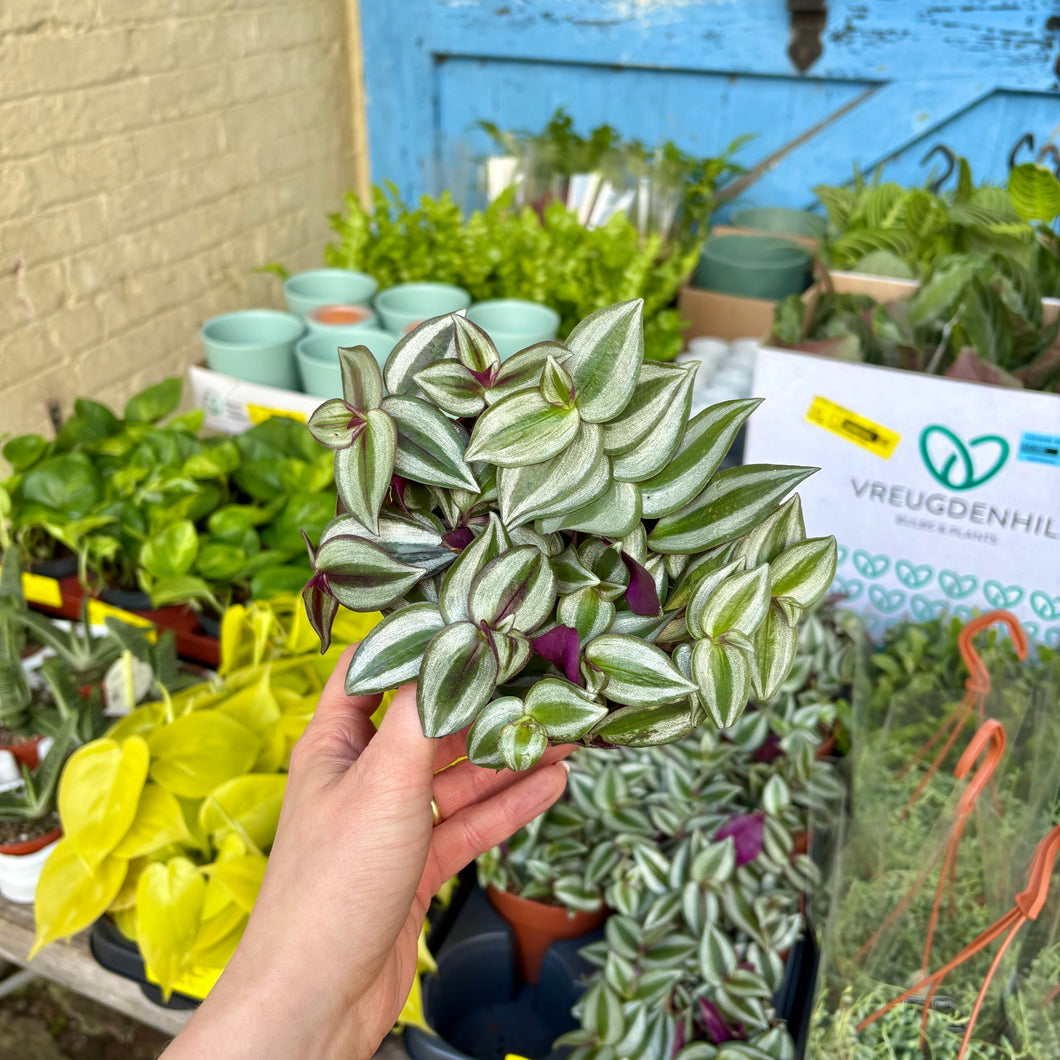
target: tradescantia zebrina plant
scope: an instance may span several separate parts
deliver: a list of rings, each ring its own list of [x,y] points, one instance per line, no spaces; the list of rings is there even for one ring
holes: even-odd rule
[[[342,510],[310,548],[315,575],[303,591],[308,613],[326,648],[337,608],[384,612],[385,618],[365,639],[350,665],[345,686],[350,695],[379,692],[418,678],[418,704],[424,733],[435,738],[469,726],[468,756],[482,766],[528,769],[551,742],[583,741],[591,745],[650,745],[678,739],[706,719],[723,728],[737,721],[750,695],[772,697],[793,664],[800,614],[822,595],[832,579],[837,551],[833,538],[806,539],[798,496],[786,497],[813,469],[763,465],[718,469],[756,400],[723,401],[688,420],[695,364],[644,363],[640,301],[599,309],[576,326],[564,343],[539,342],[502,362],[487,334],[458,314],[427,320],[393,348],[382,373],[366,347],[340,350],[344,398],[326,401],[308,421],[314,438],[335,450],[335,474]]]

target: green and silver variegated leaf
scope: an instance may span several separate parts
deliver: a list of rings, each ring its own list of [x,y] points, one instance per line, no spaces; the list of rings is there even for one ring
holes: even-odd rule
[[[687,503],[700,492],[717,470],[744,423],[760,403],[762,399],[742,399],[718,403],[702,411],[690,421],[675,454],[666,467],[655,476],[642,484],[645,518],[657,518],[675,511]]]
[[[525,712],[532,717],[542,726],[553,743],[567,742],[579,739],[608,713],[607,707],[595,700],[583,690],[567,681],[556,678],[543,678],[532,687],[525,700]]]
[[[641,518],[641,502],[639,487],[633,483],[613,480],[605,492],[585,506],[554,517],[543,518],[538,521],[538,528],[544,532],[571,530],[615,539],[624,537],[633,530]]]
[[[590,742],[600,742],[617,746],[649,746],[669,743],[683,738],[693,731],[697,723],[696,714],[687,700],[658,706],[627,706],[612,712],[592,730]]]
[[[809,608],[824,594],[834,579],[837,562],[837,547],[834,537],[809,539],[791,546],[779,554],[771,564],[773,596],[791,600],[802,608]]]
[[[764,620],[752,638],[753,654],[750,660],[750,671],[751,687],[756,698],[763,701],[773,699],[786,679],[794,663],[798,646],[798,627],[789,620],[776,601],[772,602]]]
[[[329,590],[341,604],[356,612],[371,612],[389,606],[399,599],[424,576],[426,570],[397,561],[381,548],[365,538],[343,535],[331,537],[319,546],[314,561],[316,571],[326,576]]]
[[[752,570],[733,574],[721,582],[708,597],[697,619],[704,637],[716,638],[737,633],[748,639],[752,636],[764,619],[770,603],[770,568],[767,563]]]
[[[421,512],[404,513],[385,509],[379,517],[377,530],[374,534],[354,515],[347,513],[332,519],[323,529],[320,539],[321,544],[339,535],[362,537],[379,546],[394,559],[411,566],[423,568],[426,572],[432,574],[445,569],[455,560],[454,552],[442,543],[443,529],[441,523],[430,514]]]
[[[776,508],[788,493],[818,469],[801,467],[762,465],[747,465],[720,471],[701,493],[683,507],[659,520],[649,538],[649,546],[657,552],[701,552],[742,536]]]
[[[539,761],[547,748],[548,740],[544,730],[533,718],[523,717],[506,725],[500,732],[498,743],[498,749],[505,766],[514,771],[524,771],[529,769]]]
[[[659,634],[672,619],[669,615],[660,617],[638,615],[630,611],[617,611],[607,632],[636,637],[650,643],[655,643]]]
[[[688,561],[682,564],[682,568],[664,605],[664,611],[673,611],[687,606],[700,582],[705,578],[728,564],[733,558],[733,545],[728,543],[693,557],[682,557]],[[741,569],[745,564],[741,563]]]
[[[468,757],[473,764],[487,768],[500,769],[505,767],[499,748],[500,733],[507,725],[520,719],[524,713],[523,701],[513,696],[498,697],[484,706],[468,732],[467,741]]]
[[[637,384],[632,397],[623,412],[604,425],[604,447],[609,456],[617,456],[641,448],[650,438],[653,448],[665,437],[664,450],[660,465],[664,465],[677,446],[685,429],[697,363],[667,364],[646,361],[639,370]]]
[[[362,426],[348,446],[336,451],[334,463],[335,481],[339,497],[346,509],[368,528],[373,534],[377,533],[379,512],[391,483],[394,467],[397,444],[397,432],[393,421],[386,412],[377,408],[366,411]]]
[[[502,632],[492,631],[494,649],[498,662],[498,685],[505,684],[521,672],[529,660],[531,653],[530,641],[524,635],[516,631]]]
[[[466,367],[457,360],[442,360],[426,366],[415,375],[415,382],[427,399],[444,412],[453,417],[471,417],[477,415],[485,408],[484,387]]]
[[[437,607],[427,603],[409,605],[386,617],[369,632],[358,648],[347,671],[345,690],[348,695],[362,695],[383,692],[415,679],[419,674],[422,657],[431,638],[443,628],[445,624]]]
[[[750,690],[750,668],[746,652],[735,646],[719,641],[701,640],[695,645],[692,655],[692,672],[697,684],[700,701],[715,724],[720,728],[727,728],[737,721],[746,706]]]
[[[496,346],[485,330],[462,315],[457,314],[453,316],[458,359],[463,366],[480,377],[485,378],[493,376],[499,369],[501,361]]]
[[[488,563],[512,547],[511,539],[496,513],[491,513],[487,525],[471,543],[463,549],[446,574],[439,591],[440,610],[448,623],[468,619],[468,597],[475,578]]]
[[[595,587],[584,587],[560,598],[556,611],[556,616],[559,623],[576,629],[582,644],[608,631],[616,614],[615,605],[609,601],[603,600]]]
[[[394,420],[398,435],[394,470],[401,476],[424,484],[452,488],[464,488],[478,494],[480,486],[465,461],[466,432],[427,402],[411,397],[389,396],[383,399],[382,409]]]
[[[551,515],[557,510],[567,510],[572,502],[579,505],[588,503],[607,489],[609,480],[606,459],[603,454],[601,429],[598,425],[582,423],[568,446],[549,460],[517,467],[501,467],[497,475],[499,507],[506,525],[513,528],[531,520]]]
[[[387,392],[391,395],[417,394],[415,375],[432,363],[457,357],[455,314],[446,314],[424,321],[400,340],[393,348],[387,359],[383,373]]]
[[[558,341],[548,340],[533,345],[517,352],[502,362],[492,385],[486,392],[487,403],[492,405],[520,390],[535,389],[540,386],[542,371],[547,359],[551,356],[562,365],[569,356],[569,350]]]
[[[643,301],[639,299],[598,309],[578,323],[567,337],[566,344],[571,353],[565,364],[573,380],[578,410],[582,419],[589,422],[604,423],[617,417],[625,408],[633,395],[643,357]]]
[[[695,588],[687,605],[685,616],[688,631],[694,639],[701,639],[707,635],[702,622],[704,610],[714,591],[743,569],[743,560],[733,560],[715,569],[704,572],[695,584]]]
[[[527,526],[509,528],[512,545],[532,545],[537,548],[549,559],[560,554],[564,548],[564,542],[561,535],[543,535]]]
[[[318,443],[330,449],[341,450],[352,443],[355,433],[363,424],[363,418],[341,399],[335,398],[326,401],[314,410],[307,422],[308,431]]]
[[[383,381],[378,363],[367,346],[359,345],[350,347],[339,347],[337,351],[341,376],[343,397],[346,403],[362,414],[369,410],[379,408],[383,395]]]
[[[565,409],[571,408],[574,403],[574,386],[570,375],[554,357],[548,356],[542,371],[541,382],[539,388],[541,395],[548,404]]]
[[[430,738],[441,737],[458,731],[468,725],[493,695],[498,674],[498,665],[486,633],[469,622],[459,622],[443,628],[429,642],[423,657],[417,689],[417,703],[424,735]]]
[[[604,673],[608,680],[606,691],[608,699],[624,704],[637,706],[661,704],[685,698],[696,686],[684,677],[673,664],[669,656],[653,645],[642,642],[633,637],[614,635],[602,635],[585,647],[583,657],[588,664]]]
[[[574,545],[570,543],[562,553],[552,559],[551,563],[556,582],[557,592],[567,595],[583,588],[596,586],[601,580],[593,572],[584,566]]]
[[[506,623],[519,632],[531,632],[543,623],[552,613],[556,598],[554,577],[549,563],[539,550],[532,546],[520,546],[503,553],[487,563],[472,583],[468,598],[468,615],[474,623],[484,623],[492,628],[504,629]]]
[[[301,594],[305,607],[308,620],[319,638],[322,654],[327,652],[331,644],[332,625],[339,606],[338,602],[331,594],[321,589],[311,580],[303,589]],[[5,662],[0,661],[0,701],[12,700],[18,691],[9,691],[3,686]],[[16,681],[21,669],[16,670],[12,669],[7,681]]]
[[[762,563],[770,563],[786,549],[805,539],[806,534],[799,494],[795,494],[734,544],[734,556],[741,556],[745,558],[749,567],[757,566]]]
[[[580,421],[577,409],[551,406],[537,389],[517,392],[489,407],[477,420],[466,453],[467,460],[486,460],[501,467],[516,467],[539,463],[555,456],[571,443],[578,431]]]
[[[598,1041],[605,1045],[613,1045],[621,1039],[625,1032],[625,1021],[621,1001],[601,980],[588,989],[581,1002],[582,1008],[581,1013],[582,1025],[593,1032],[597,1037]]]

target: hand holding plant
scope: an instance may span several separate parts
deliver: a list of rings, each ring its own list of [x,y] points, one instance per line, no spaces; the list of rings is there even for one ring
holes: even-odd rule
[[[566,767],[553,764],[562,752],[553,752],[546,763],[529,775],[493,774],[464,762],[433,776],[462,754],[463,735],[438,741],[421,736],[412,686],[400,688],[377,734],[368,720],[380,697],[343,695],[341,681],[352,652],[347,652],[321,697],[317,713],[295,751],[277,835],[258,900],[240,946],[217,986],[166,1054],[167,1058],[341,1056],[366,1060],[395,1023],[416,973],[417,941],[432,894],[471,859],[544,811],[563,791]],[[431,792],[445,820],[432,829]]]

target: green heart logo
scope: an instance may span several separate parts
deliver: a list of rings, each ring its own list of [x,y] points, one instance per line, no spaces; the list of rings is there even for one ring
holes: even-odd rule
[[[1048,621],[1060,620],[1060,596],[1054,597],[1043,591],[1034,591],[1030,597],[1030,604],[1032,609],[1039,618]]]
[[[904,586],[910,589],[917,589],[929,584],[934,573],[933,568],[925,564],[914,566],[910,561],[900,560],[896,563],[895,571],[898,578]]]
[[[983,485],[997,474],[1005,464],[1010,452],[1010,446],[1006,439],[998,435],[982,435],[972,439],[966,445],[950,428],[940,425],[932,425],[925,428],[920,435],[919,446],[921,457],[928,471],[940,485],[955,491],[964,491]],[[974,457],[979,454],[972,452],[983,447],[996,446],[996,451],[993,463],[989,468],[976,470]],[[943,439],[931,446],[931,438]]]
[[[882,554],[871,556],[864,550],[856,550],[853,554],[854,567],[865,577],[878,578],[887,572],[891,562],[888,557]]]
[[[1037,639],[1039,632],[1039,628],[1038,623],[1029,621],[1027,622],[1020,622],[1029,639],[1033,640]]]
[[[839,545],[837,547],[837,566],[841,565],[846,561],[848,554],[848,550],[845,546]]]
[[[1060,628],[1054,628],[1047,631],[1045,641],[1051,647],[1056,648],[1060,648]]]
[[[964,605],[956,605],[952,608],[954,616],[960,618],[962,622],[966,623],[972,620],[976,616],[976,611],[971,607]]]
[[[988,580],[983,587],[984,596],[993,608],[1008,608],[1017,605],[1024,596],[1024,590],[1021,586],[1011,585],[1006,587],[994,580]]]
[[[962,599],[973,593],[978,586],[978,581],[973,575],[961,576],[950,570],[943,570],[939,576],[939,584],[945,594],[952,599]]]
[[[864,588],[863,583],[856,579],[847,579],[837,576],[834,579],[831,590],[834,593],[844,596],[848,602],[857,599],[861,594]]]
[[[878,585],[871,585],[868,594],[870,602],[880,611],[886,614],[894,613],[901,608],[905,601],[907,595],[902,591],[897,589],[889,591]]]
[[[914,618],[922,622],[936,619],[945,611],[946,605],[944,601],[931,600],[921,595],[911,597],[910,608]]]

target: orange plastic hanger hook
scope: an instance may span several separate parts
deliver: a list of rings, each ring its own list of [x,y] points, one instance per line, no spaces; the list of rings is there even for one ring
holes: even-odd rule
[[[996,610],[980,615],[966,623],[958,637],[958,645],[961,656],[969,671],[966,687],[970,690],[984,694],[990,691],[991,687],[989,672],[979,656],[974,644],[974,639],[978,634],[997,622],[1007,626],[1018,658],[1022,661],[1027,657],[1028,645],[1026,635],[1015,615],[1008,611]]]
[[[1025,923],[1038,917],[1045,905],[1055,861],[1060,852],[1060,826],[1055,826],[1039,844],[1032,860],[1027,889],[1016,895],[1014,907],[964,948],[949,962],[870,1015],[856,1027],[859,1032],[893,1008],[929,988],[925,1006],[925,1016],[931,1000],[949,973],[995,940],[1002,938],[1002,942],[987,972],[966,1026],[957,1060],[963,1060],[970,1044],[979,1013],[992,980],[1007,950]]]
[[[978,758],[985,753],[983,759],[960,797],[956,810],[958,818],[967,818],[973,808],[976,801],[1000,763],[1006,747],[1006,735],[1002,724],[995,719],[989,719],[981,725],[960,757],[954,771],[955,778],[964,780]]]

